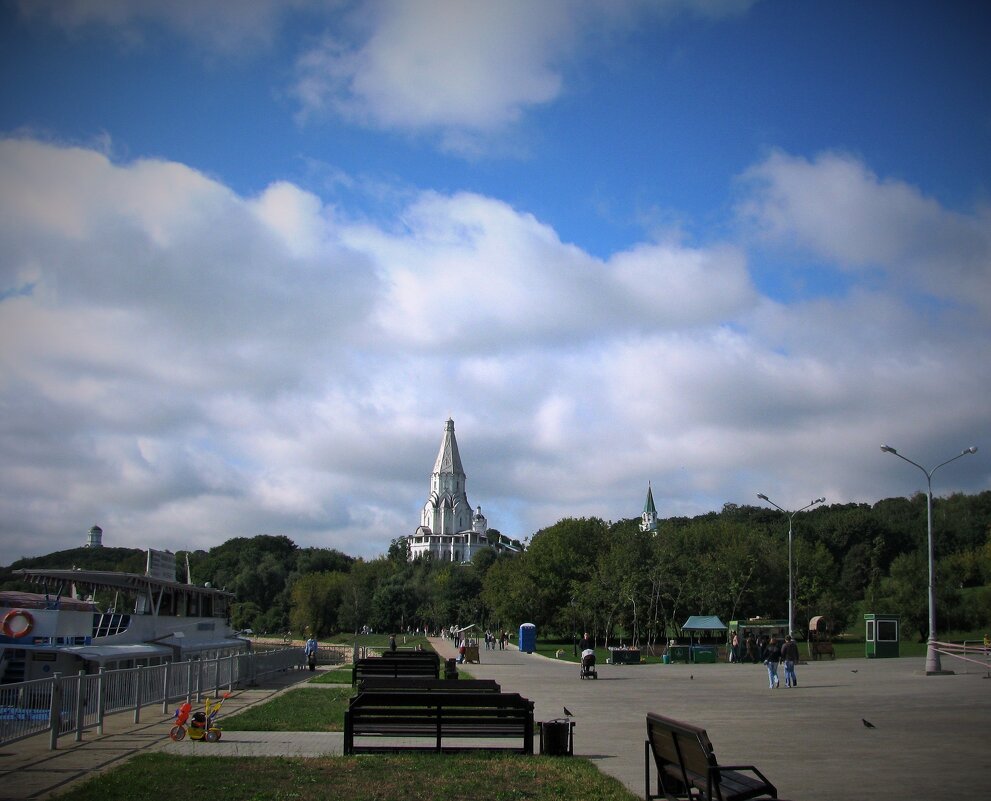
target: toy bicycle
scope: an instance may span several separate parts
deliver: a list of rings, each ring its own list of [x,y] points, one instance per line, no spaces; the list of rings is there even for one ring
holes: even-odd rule
[[[205,703],[204,710],[191,713],[192,706],[188,701],[179,706],[174,712],[174,722],[169,735],[171,740],[178,742],[184,739],[188,733],[191,740],[204,740],[211,743],[219,741],[222,735],[222,730],[215,722],[224,700],[230,696],[229,691],[218,701],[212,702],[208,699]]]

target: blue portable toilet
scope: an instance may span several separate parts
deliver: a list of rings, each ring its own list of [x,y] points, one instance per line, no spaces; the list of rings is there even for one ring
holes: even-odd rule
[[[535,624],[529,623],[520,624],[518,646],[520,652],[533,653],[536,648],[536,628]]]

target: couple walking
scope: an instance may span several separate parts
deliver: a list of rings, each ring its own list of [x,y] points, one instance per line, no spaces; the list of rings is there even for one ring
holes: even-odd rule
[[[776,638],[772,635],[766,651],[764,663],[767,667],[769,680],[769,689],[775,689],[779,687],[778,668],[779,663],[784,662],[785,678],[785,687],[797,687],[797,678],[795,672],[795,664],[799,658],[799,653],[797,644],[791,635],[786,635],[784,644],[779,646]]]

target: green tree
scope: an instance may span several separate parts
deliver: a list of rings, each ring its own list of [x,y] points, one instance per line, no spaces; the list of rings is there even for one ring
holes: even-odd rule
[[[537,598],[535,585],[526,567],[526,554],[516,557],[501,557],[494,562],[486,573],[482,583],[481,596],[488,609],[492,623],[502,630],[514,630],[522,623],[534,621],[537,611]]]
[[[308,573],[296,581],[291,590],[291,627],[293,631],[308,632],[320,636],[325,636],[340,630],[338,615],[350,584],[349,574],[336,571],[331,572]]]
[[[574,585],[589,588],[596,567],[598,556],[606,547],[607,526],[600,518],[568,518],[534,534],[522,568],[528,571],[536,596],[537,605],[533,622],[539,627],[548,626],[566,632],[570,624],[567,611],[574,592]]]

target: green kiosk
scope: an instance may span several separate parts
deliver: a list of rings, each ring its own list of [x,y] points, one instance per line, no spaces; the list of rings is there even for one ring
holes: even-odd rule
[[[867,658],[899,658],[899,627],[900,615],[867,613],[864,615],[866,627],[865,641]]]

